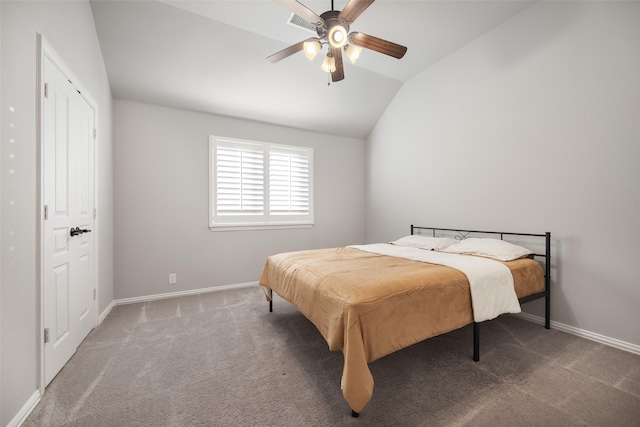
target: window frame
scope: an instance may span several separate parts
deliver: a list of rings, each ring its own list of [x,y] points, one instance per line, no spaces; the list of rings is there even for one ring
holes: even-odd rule
[[[314,224],[314,181],[313,148],[309,147],[297,146],[211,135],[209,135],[209,227],[211,231],[236,231],[278,229],[311,228]],[[216,212],[217,194],[217,151],[219,142],[226,142],[236,145],[259,145],[263,151],[263,184],[264,208],[262,214],[221,215]],[[270,209],[270,175],[269,170],[271,149],[292,152],[301,152],[305,154],[308,161],[308,214],[271,214]]]

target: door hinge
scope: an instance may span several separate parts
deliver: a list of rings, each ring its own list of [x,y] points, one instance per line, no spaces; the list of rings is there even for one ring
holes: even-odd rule
[[[95,207],[93,210],[93,219],[96,219],[97,215],[97,210]]]
[[[48,220],[48,205],[44,205],[44,220]]]
[[[93,291],[93,299],[95,300],[97,296],[97,289],[94,288]]]
[[[50,339],[49,336],[49,328],[45,328],[44,331],[44,343],[48,343]]]
[[[44,98],[48,98],[48,83],[45,83],[44,86]]]
[[[94,141],[97,137],[97,131],[94,127],[93,131],[93,135]]]

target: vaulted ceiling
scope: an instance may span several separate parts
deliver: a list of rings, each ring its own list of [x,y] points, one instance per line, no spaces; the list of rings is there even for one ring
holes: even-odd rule
[[[323,58],[319,55],[312,63],[300,52],[274,64],[267,62],[266,57],[292,44],[313,36],[311,32],[287,23],[291,12],[271,0],[153,1],[96,0],[91,4],[98,35],[114,97],[241,118],[327,133],[362,138],[367,136],[404,82],[531,5],[532,1],[492,1],[474,0],[417,1],[377,0],[351,26],[351,30],[373,35],[409,47],[406,55],[400,60],[365,49],[355,65],[344,59],[345,80],[328,85],[329,75],[319,69]],[[331,9],[331,1],[303,1],[303,4],[318,14]],[[345,1],[334,1],[335,10],[340,10],[346,5]]]

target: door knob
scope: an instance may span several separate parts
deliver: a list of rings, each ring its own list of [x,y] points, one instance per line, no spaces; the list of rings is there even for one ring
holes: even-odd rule
[[[91,230],[87,229],[80,229],[79,227],[75,227],[70,229],[70,235],[73,236],[79,235],[84,233],[91,232]]]

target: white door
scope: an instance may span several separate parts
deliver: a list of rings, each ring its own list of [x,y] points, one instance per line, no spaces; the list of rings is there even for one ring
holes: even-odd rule
[[[63,73],[49,58],[44,57],[45,97],[43,101],[43,187],[42,191],[44,208],[43,239],[43,316],[45,329],[44,358],[45,386],[49,383],[74,353],[78,346],[94,326],[94,182],[94,110]]]

